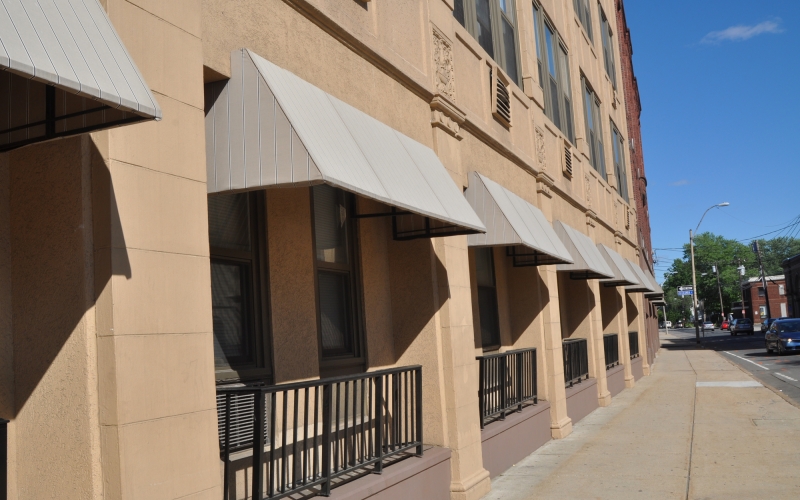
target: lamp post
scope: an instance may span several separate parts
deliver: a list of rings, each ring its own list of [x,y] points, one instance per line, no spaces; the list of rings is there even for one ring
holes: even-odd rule
[[[694,253],[694,240],[693,242],[694,235],[698,230],[705,216],[711,209],[725,207],[730,205],[728,201],[709,207],[704,213],[694,231],[694,233],[690,228],[690,246],[692,270],[692,279],[693,285],[692,295],[696,335],[696,340],[699,345],[700,341],[700,328],[698,322],[698,304],[696,280],[696,275]]]

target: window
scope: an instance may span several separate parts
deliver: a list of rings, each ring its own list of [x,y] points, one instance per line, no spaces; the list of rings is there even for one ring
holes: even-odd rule
[[[766,310],[766,306],[759,306],[759,313],[761,317],[766,317],[767,315]]]
[[[605,70],[611,81],[615,90],[617,88],[616,79],[616,64],[613,40],[613,34],[611,30],[610,24],[601,8],[601,32],[603,48]]]
[[[573,0],[575,12],[586,32],[589,39],[593,41],[590,5],[589,0]]]
[[[544,91],[545,113],[550,119],[566,136],[569,141],[574,143],[574,123],[572,110],[571,93],[568,53],[566,48],[557,32],[550,22],[545,19],[540,6],[534,2],[533,8],[534,34],[536,38],[536,48],[539,82]]]
[[[478,299],[482,345],[484,349],[496,348],[500,346],[499,316],[498,311],[497,296],[492,248],[477,248],[475,251],[476,273],[478,288]]]
[[[494,59],[505,72],[516,84],[520,84],[518,67],[517,42],[517,28],[515,8],[515,0],[455,0],[453,15],[473,36],[490,57]]]
[[[353,212],[354,200],[352,195],[341,190],[325,185],[312,187],[313,222],[317,280],[318,315],[322,360],[336,358],[358,358],[360,354],[360,338],[358,334],[360,330],[360,280],[358,275],[357,256],[355,249],[355,220],[348,215]]]
[[[602,133],[600,107],[600,102],[596,95],[584,77],[582,80],[584,99],[584,113],[588,145],[590,150],[590,162],[595,170],[599,172],[605,180],[607,178],[605,165],[604,148],[602,137]]]
[[[629,202],[628,191],[628,181],[624,155],[625,142],[614,123],[611,121],[614,161],[615,174],[617,181],[617,187],[619,195],[628,203]]]
[[[765,291],[763,287],[758,287],[758,296],[760,297],[764,297],[765,295]]]
[[[780,293],[778,294],[782,296],[786,294],[785,290],[785,286],[783,285],[778,285],[779,292]]]
[[[270,375],[269,342],[267,332],[268,316],[265,297],[266,285],[265,254],[265,233],[263,193],[241,193],[211,196],[208,200],[213,329],[215,365],[218,380]]]

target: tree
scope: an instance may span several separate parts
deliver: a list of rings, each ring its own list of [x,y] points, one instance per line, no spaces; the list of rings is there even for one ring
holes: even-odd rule
[[[695,236],[695,264],[697,276],[697,289],[698,299],[704,303],[706,318],[719,319],[721,310],[719,290],[721,288],[725,314],[729,313],[733,302],[741,301],[739,266],[744,264],[746,273],[742,280],[759,275],[756,256],[746,244],[707,232]],[[687,319],[691,316],[691,296],[684,299],[688,304],[683,304],[677,296],[677,287],[692,285],[691,259],[689,243],[684,245],[683,258],[675,259],[667,272],[663,287],[668,305],[667,318],[673,321],[673,317]],[[762,252],[762,259],[767,276],[782,274],[781,261],[800,252],[800,239],[783,237],[770,240],[759,240]],[[718,267],[719,275],[719,289],[714,266]],[[682,315],[681,309],[686,309],[686,313]]]

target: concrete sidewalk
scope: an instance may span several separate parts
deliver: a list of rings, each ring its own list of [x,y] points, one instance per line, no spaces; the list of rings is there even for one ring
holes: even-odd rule
[[[573,433],[564,439],[551,441],[492,482],[492,490],[484,500],[543,499],[621,499],[800,498],[800,410],[757,382],[719,354],[684,344],[672,344],[672,338],[662,334],[662,347],[651,376],[642,378],[635,387],[622,392],[609,407],[600,408],[575,425]]]

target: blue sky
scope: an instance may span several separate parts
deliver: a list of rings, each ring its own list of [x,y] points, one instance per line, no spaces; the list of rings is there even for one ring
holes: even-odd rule
[[[634,68],[641,94],[643,144],[654,249],[678,248],[688,241],[688,230],[694,228],[707,207],[728,200],[731,206],[710,211],[699,231],[711,231],[729,238],[745,239],[778,229],[800,214],[800,173],[800,136],[800,0],[674,0],[668,3],[649,0],[625,0],[625,6],[634,49]],[[658,250],[657,278],[681,252]]]

